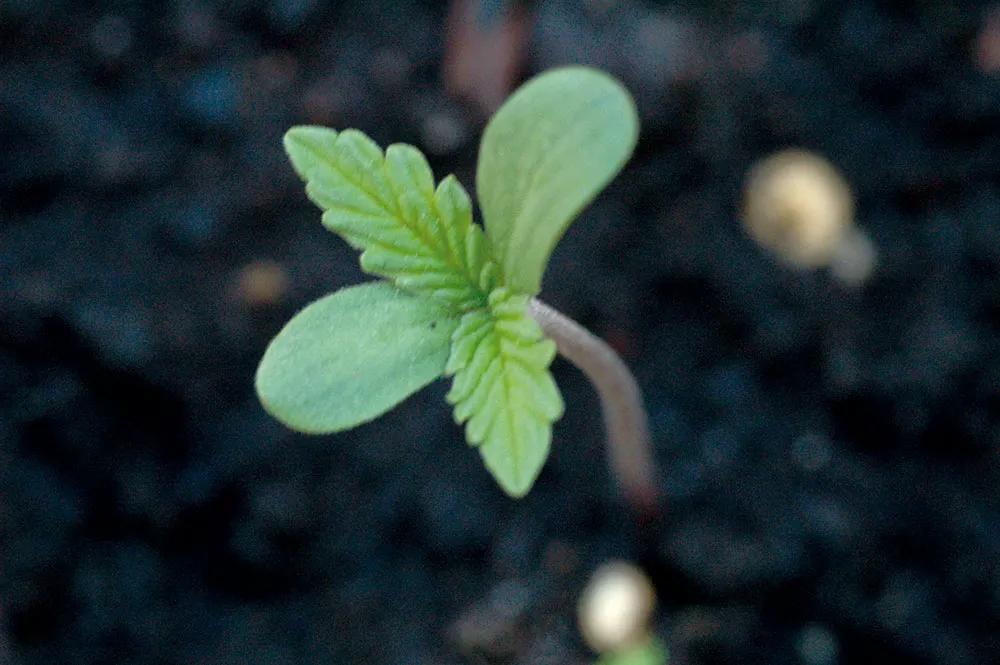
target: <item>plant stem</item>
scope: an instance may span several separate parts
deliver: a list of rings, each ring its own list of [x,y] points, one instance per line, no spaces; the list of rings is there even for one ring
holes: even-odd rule
[[[626,501],[639,516],[646,518],[658,516],[660,511],[660,497],[656,482],[656,465],[653,457],[647,417],[641,391],[632,373],[617,354],[609,345],[582,326],[538,299],[531,299],[528,311],[550,338],[554,340],[561,355],[580,369],[594,385],[600,399],[607,433],[607,452],[610,471],[618,483]]]

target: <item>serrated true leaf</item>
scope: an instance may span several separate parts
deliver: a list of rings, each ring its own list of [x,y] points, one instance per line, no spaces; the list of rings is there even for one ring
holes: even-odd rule
[[[339,132],[324,127],[300,126],[287,131],[283,144],[296,170],[305,181],[307,194],[323,211],[323,224],[361,251],[361,266],[366,272],[387,278],[406,291],[439,299],[460,312],[485,305],[486,297],[495,286],[496,270],[483,229],[473,222],[468,194],[453,176],[448,176],[435,188],[432,172],[420,151],[409,145],[393,144],[384,152],[363,133],[350,129]]]
[[[456,422],[465,423],[466,437],[471,445],[478,446],[487,468],[506,492],[515,497],[523,496],[531,487],[548,455],[552,423],[563,414],[563,401],[548,368],[556,352],[554,342],[543,338],[541,327],[526,313],[527,296],[514,294],[501,286],[490,294],[487,308],[466,313],[453,334],[451,352],[444,373],[455,375],[447,400],[454,405]]]
[[[552,250],[574,218],[620,170],[634,149],[638,132],[638,117],[631,97],[618,81],[599,71],[583,67],[570,67],[548,71],[525,84],[499,109],[486,128],[481,142],[476,183],[485,228],[507,287],[518,292],[536,295]]]
[[[297,314],[270,343],[257,370],[255,387],[266,410],[290,428],[307,433],[327,433],[351,428],[381,415],[414,392],[442,375],[449,355],[450,338],[459,320],[433,299],[407,293],[382,281],[346,288],[313,302]]]

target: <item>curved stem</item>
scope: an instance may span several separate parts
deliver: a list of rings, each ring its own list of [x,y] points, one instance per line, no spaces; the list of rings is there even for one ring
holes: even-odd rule
[[[609,467],[629,505],[642,516],[651,517],[659,513],[660,498],[656,483],[656,465],[653,457],[647,417],[640,388],[631,372],[618,355],[608,344],[571,319],[537,299],[531,299],[528,311],[541,326],[547,336],[554,340],[560,354],[580,369],[593,384],[599,396],[607,432],[607,451]]]

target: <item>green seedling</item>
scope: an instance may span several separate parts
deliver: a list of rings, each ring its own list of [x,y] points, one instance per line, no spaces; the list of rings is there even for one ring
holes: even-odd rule
[[[473,222],[471,198],[453,175],[436,184],[425,157],[412,145],[394,144],[384,151],[360,131],[301,126],[288,130],[283,143],[296,171],[305,180],[307,196],[323,210],[322,224],[359,250],[362,270],[383,279],[342,289],[307,306],[272,340],[257,370],[256,388],[265,410],[294,430],[319,434],[346,430],[376,418],[440,376],[452,377],[447,399],[470,445],[477,447],[488,470],[507,494],[518,498],[529,492],[549,453],[552,425],[563,414],[564,402],[548,368],[558,350],[587,373],[600,393],[612,442],[612,466],[632,500],[647,504],[655,494],[644,411],[634,379],[611,349],[576,324],[535,299],[553,248],[576,216],[622,168],[635,146],[639,121],[628,91],[607,75],[588,68],[572,67],[543,73],[520,88],[491,119],[482,138],[475,181],[484,225]]]
[[[601,655],[596,665],[668,665],[668,654],[665,646],[650,629],[656,602],[655,591],[650,580],[641,568],[623,561],[611,561],[596,570],[582,593],[577,606],[579,628],[584,641],[590,648]]]
[[[656,638],[650,637],[645,641],[617,652],[603,655],[597,660],[595,665],[669,665],[669,654],[664,644]]]

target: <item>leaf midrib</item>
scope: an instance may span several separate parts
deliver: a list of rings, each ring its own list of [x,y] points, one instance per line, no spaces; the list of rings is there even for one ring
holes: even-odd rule
[[[361,191],[373,201],[390,217],[400,221],[403,227],[412,233],[422,245],[426,247],[435,258],[443,254],[445,258],[444,263],[465,279],[469,289],[482,300],[487,296],[479,286],[478,281],[466,269],[464,265],[456,265],[456,258],[451,253],[444,240],[445,249],[442,253],[429,236],[420,229],[411,225],[401,211],[399,195],[392,183],[392,179],[388,173],[384,150],[378,165],[390,186],[393,195],[391,202],[396,210],[387,209],[385,201],[362,182],[351,178],[348,174],[334,159],[310,144],[304,142],[305,148],[321,161],[325,163],[349,184]],[[443,226],[442,217],[433,198],[421,193],[428,203],[431,211],[437,218],[439,226]],[[336,150],[336,143],[342,134],[338,134],[334,141]]]

